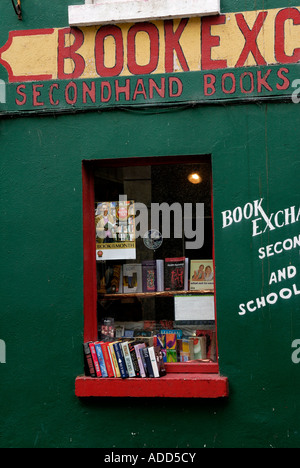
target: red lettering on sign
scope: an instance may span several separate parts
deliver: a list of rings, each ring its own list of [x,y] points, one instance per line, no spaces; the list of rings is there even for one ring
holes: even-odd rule
[[[66,28],[58,30],[58,79],[67,79],[71,77],[74,79],[80,78],[84,71],[85,67],[85,62],[83,57],[77,52],[79,48],[83,45],[84,41],[84,35],[82,31],[78,29],[72,28]],[[74,64],[74,70],[70,73],[65,73],[65,59],[71,59]],[[75,39],[73,44],[66,45],[66,37],[70,36],[71,34]]]
[[[87,97],[88,95],[90,99],[94,104],[96,101],[96,94],[95,81],[91,82],[91,87],[90,89],[86,82],[83,81],[82,89],[83,103],[86,104],[87,102]]]
[[[159,54],[159,33],[158,29],[154,24],[150,23],[142,23],[132,26],[129,30],[127,40],[127,56],[128,68],[130,72],[134,75],[146,74],[150,74],[154,72],[158,66]],[[136,59],[136,37],[139,32],[145,32],[148,34],[150,42],[150,59],[149,63],[145,65],[141,65],[137,64]]]
[[[59,105],[59,100],[54,101],[53,97],[53,93],[54,89],[59,89],[59,85],[56,83],[52,85],[51,84],[49,91],[49,100],[51,105],[55,106]]]
[[[272,71],[270,68],[263,77],[262,75],[262,71],[258,70],[257,75],[257,89],[258,93],[260,93],[262,92],[262,88],[264,85],[264,88],[270,91],[273,91],[272,87],[271,87],[267,81],[267,80],[270,75]]]
[[[149,95],[150,99],[153,99],[154,95],[154,90],[157,92],[160,97],[164,98],[165,96],[165,78],[161,78],[161,89],[153,79],[149,79]]]
[[[280,11],[277,15],[275,21],[275,54],[276,60],[280,63],[297,63],[300,59],[300,48],[294,49],[292,57],[287,55],[285,49],[285,24],[287,20],[292,20],[294,25],[300,25],[300,12],[295,8],[287,8]]]
[[[126,79],[125,86],[120,86],[118,80],[115,81],[115,85],[116,101],[119,101],[120,99],[120,94],[125,94],[125,100],[128,101],[130,100],[130,80],[128,79]]]
[[[257,38],[262,28],[268,14],[268,12],[260,12],[251,31],[242,13],[235,15],[237,23],[240,29],[246,40],[244,48],[237,62],[236,67],[243,67],[250,53],[252,53],[257,65],[265,65],[267,64],[264,58],[259,50],[257,43]]]
[[[109,99],[110,101],[112,95],[112,91],[110,83],[105,81],[106,82],[101,82],[101,102],[109,102]],[[106,96],[105,98],[105,94],[107,94]]]
[[[205,74],[204,77],[204,95],[207,96],[211,96],[215,94],[216,90],[215,85],[216,81],[216,77],[214,75],[210,74]]]
[[[211,35],[211,27],[215,25],[222,25],[226,24],[226,15],[222,15],[218,17],[207,17],[202,19],[202,39],[201,43],[202,53],[202,70],[218,69],[227,68],[227,60],[213,60],[211,57],[211,52],[212,48],[220,46],[220,36],[215,36]]]
[[[283,74],[289,74],[289,70],[286,68],[280,68],[277,73],[278,77],[284,82],[281,84],[277,84],[276,86],[278,90],[284,90],[288,89],[290,85],[290,80]]]
[[[96,35],[95,44],[95,54],[96,70],[99,76],[106,77],[118,76],[122,72],[124,64],[124,51],[122,31],[119,27],[111,25],[112,26],[102,26],[98,31]],[[110,36],[114,38],[115,44],[115,65],[110,68],[105,66],[105,54],[104,45],[105,39]]]
[[[224,73],[222,77],[222,90],[224,94],[233,94],[236,90],[236,79],[233,73]],[[226,78],[228,82],[228,78],[231,79],[231,83],[232,82],[230,90],[228,90],[225,86]]]
[[[169,80],[169,96],[172,97],[180,97],[183,91],[183,85],[180,79],[176,77],[170,77]],[[174,86],[175,84],[175,88]],[[176,88],[178,89],[175,89]]]
[[[179,60],[180,64],[182,68],[185,72],[189,71],[189,67],[181,46],[179,42],[183,32],[188,23],[189,19],[182,19],[176,31],[174,31],[174,26],[173,20],[169,20],[165,21],[164,27],[165,31],[165,73],[174,73],[174,51],[175,51]]]
[[[147,99],[147,96],[144,84],[143,79],[138,79],[133,96],[133,100],[135,101],[138,95],[143,95],[144,99]]]
[[[32,87],[33,95],[33,106],[37,107],[40,106],[44,106],[44,102],[38,101],[38,97],[42,96],[41,95],[41,91],[40,93],[39,88],[43,88],[45,86],[43,85],[35,85],[35,83]]]
[[[22,106],[22,105],[26,104],[27,100],[26,92],[25,94],[23,91],[24,90],[26,90],[26,86],[23,84],[20,85],[16,87],[18,88],[16,90],[18,95],[22,97],[23,98],[22,100],[16,99],[15,101],[18,106]]]
[[[242,74],[240,78],[240,86],[242,93],[247,94],[251,94],[254,90],[254,78],[253,73],[249,72],[246,72]],[[244,84],[244,80],[248,75],[250,79],[250,89],[248,90],[245,89]]]
[[[70,105],[72,105],[76,104],[78,95],[77,87],[75,83],[73,82],[69,82],[65,89],[65,98],[66,102]],[[72,95],[73,93],[73,97]]]

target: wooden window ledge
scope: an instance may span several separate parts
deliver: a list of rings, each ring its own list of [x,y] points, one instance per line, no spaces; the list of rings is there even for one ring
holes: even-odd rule
[[[228,397],[229,393],[228,379],[217,374],[176,373],[169,373],[165,376],[160,378],[137,378],[133,379],[107,378],[94,378],[83,376],[77,377],[75,387],[75,393],[77,397],[148,397],[181,398],[215,398]]]

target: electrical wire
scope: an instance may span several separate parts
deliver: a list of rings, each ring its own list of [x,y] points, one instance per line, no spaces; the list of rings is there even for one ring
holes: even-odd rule
[[[16,14],[17,15],[19,20],[22,20],[22,13],[21,0],[17,0],[17,5],[15,4],[15,0],[12,0],[12,4]]]

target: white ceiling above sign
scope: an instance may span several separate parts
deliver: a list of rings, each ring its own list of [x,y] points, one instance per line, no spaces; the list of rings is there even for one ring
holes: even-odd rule
[[[77,5],[69,6],[69,22],[70,26],[87,26],[91,25],[134,22],[138,22],[164,19],[192,17],[196,17],[220,14],[220,0],[86,0],[85,5]]]

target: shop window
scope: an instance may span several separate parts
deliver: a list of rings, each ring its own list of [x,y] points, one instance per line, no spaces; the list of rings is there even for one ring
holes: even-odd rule
[[[76,395],[81,396],[148,396],[179,397],[214,397],[227,396],[227,379],[219,376],[215,300],[215,278],[213,232],[212,173],[210,157],[190,157],[186,158],[158,158],[93,161],[83,163],[84,273],[84,312],[85,318],[84,341],[89,354],[98,350],[99,355],[90,356],[92,365],[86,360],[85,376],[76,379]],[[159,366],[147,366],[147,354],[155,351]]]

